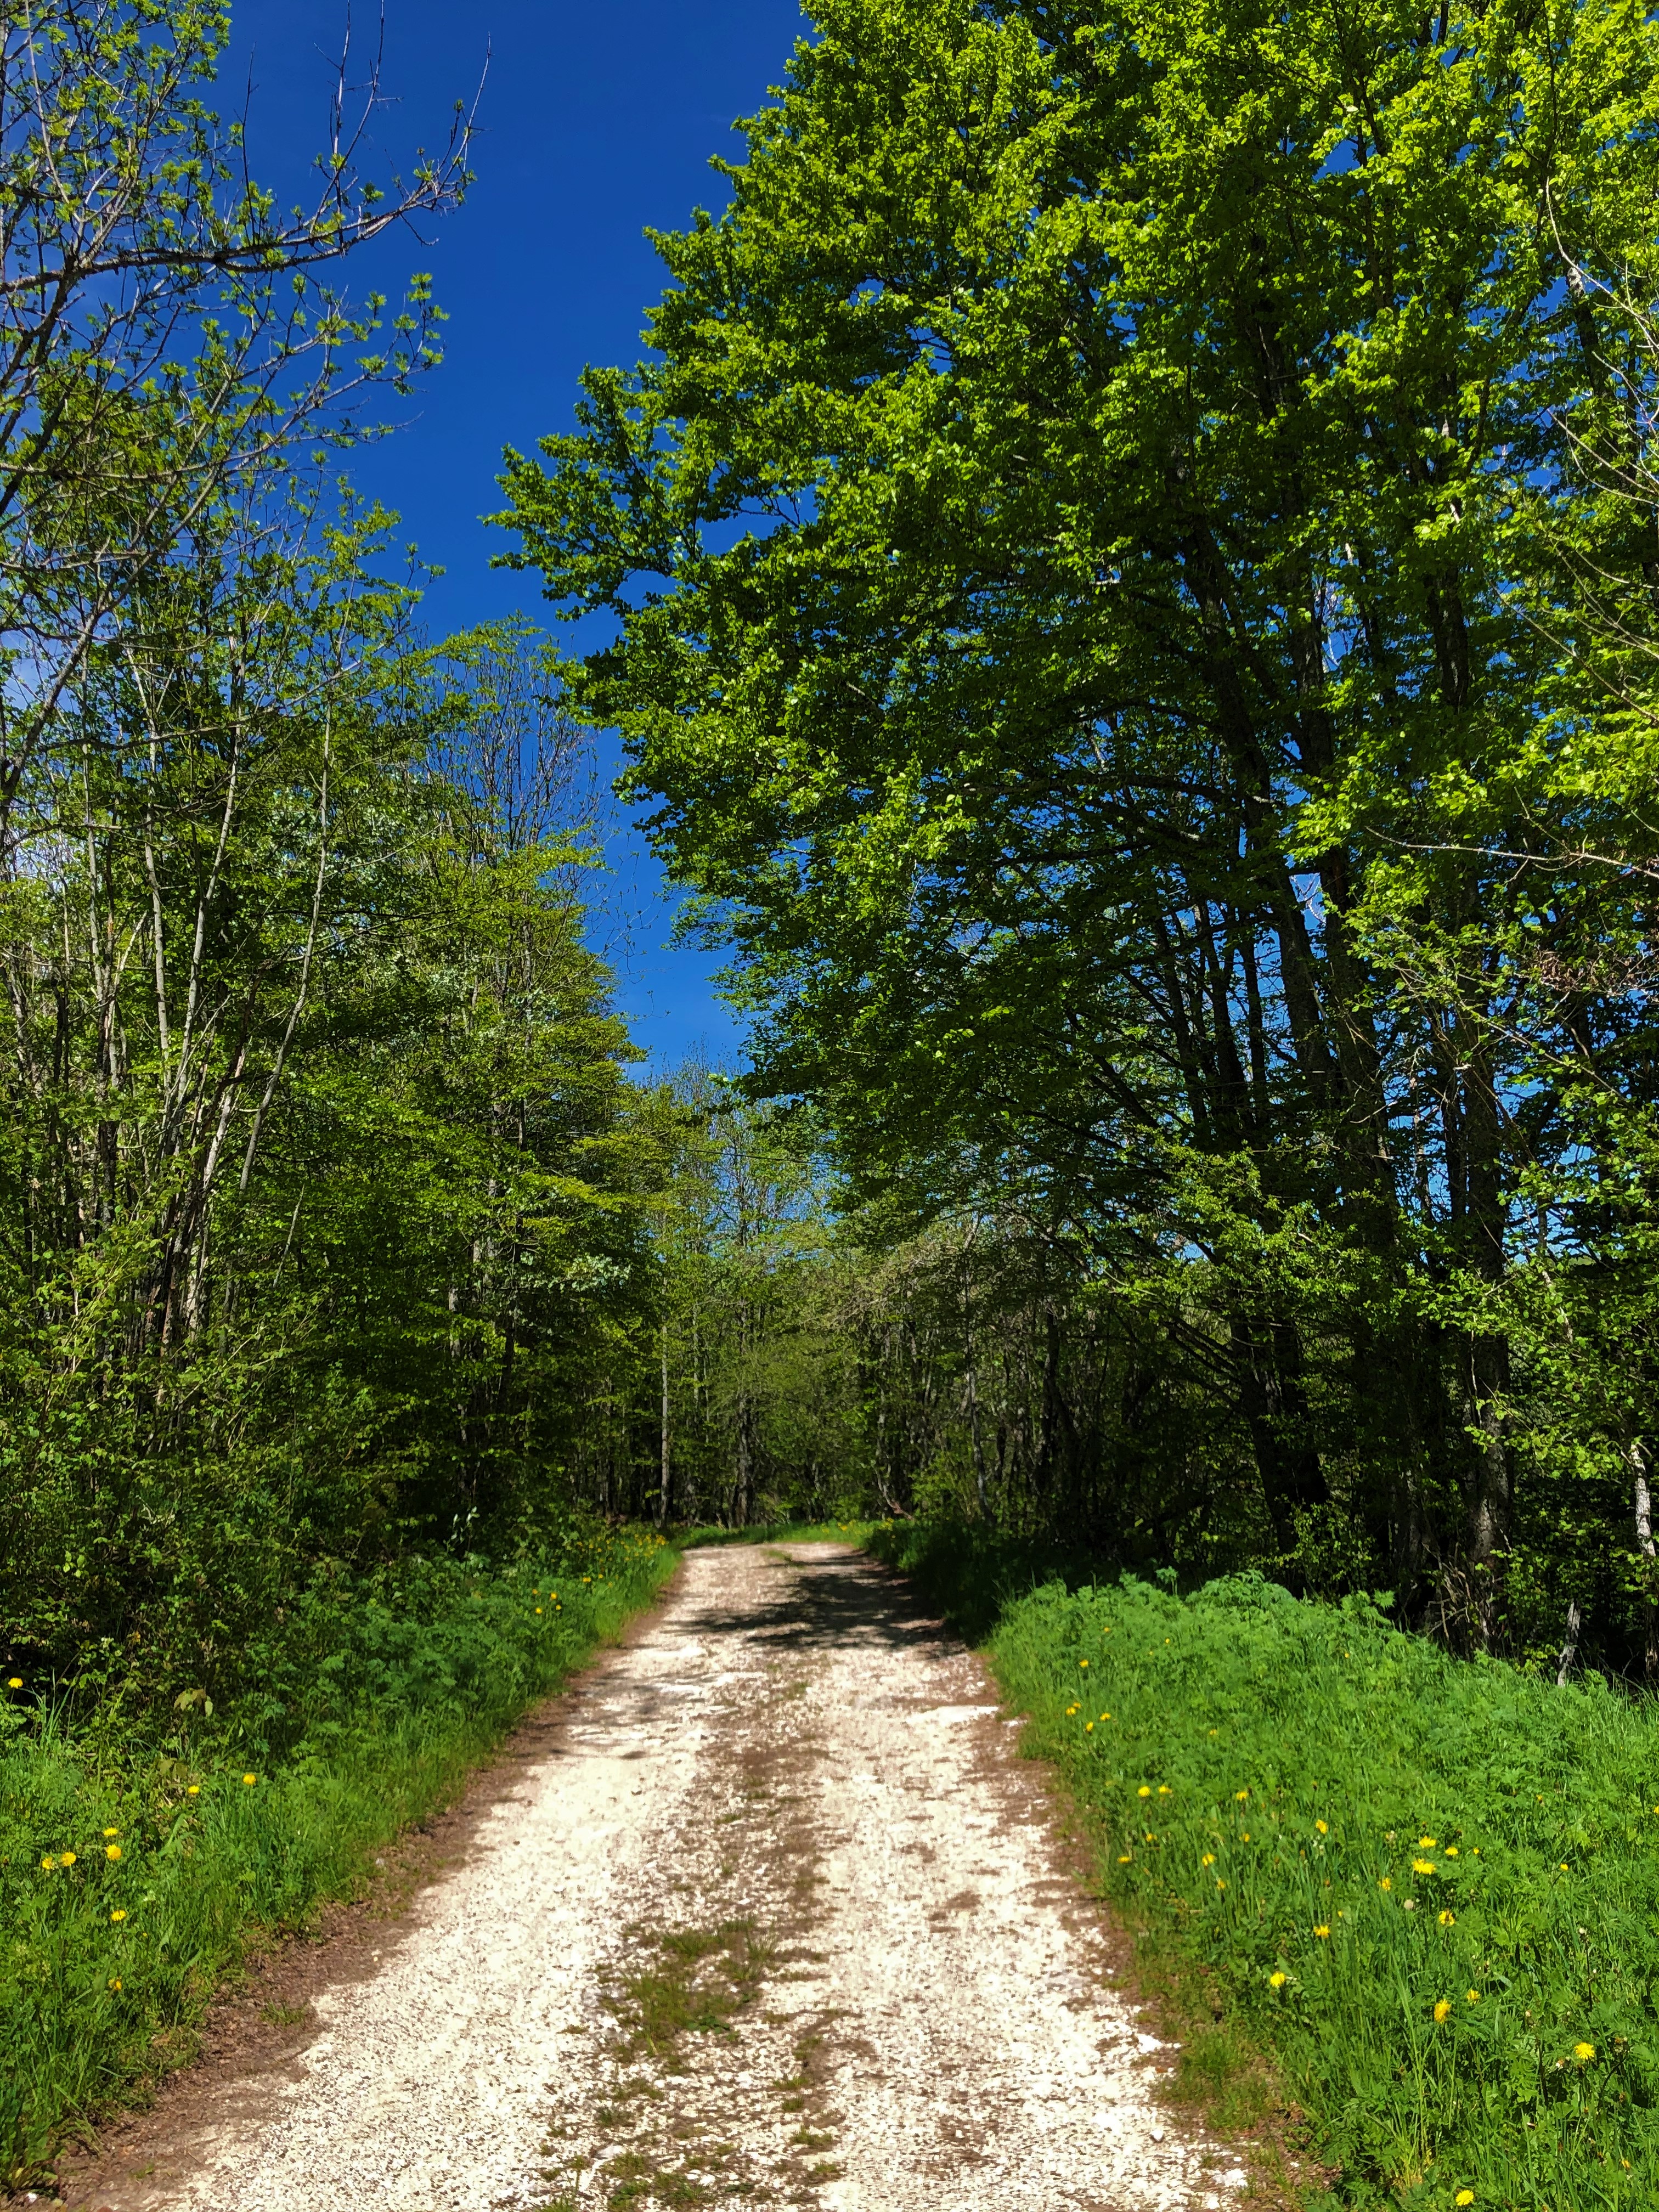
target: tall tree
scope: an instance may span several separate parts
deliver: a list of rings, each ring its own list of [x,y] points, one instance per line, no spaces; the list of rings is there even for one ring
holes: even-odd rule
[[[670,278],[640,368],[587,373],[576,432],[507,462],[508,521],[566,611],[611,615],[616,637],[579,664],[580,707],[627,732],[664,854],[733,932],[760,1034],[759,1086],[821,1103],[857,1187],[939,1213],[1013,1182],[1031,1213],[1119,1279],[1178,1269],[1228,1403],[1245,1425],[1280,1555],[1338,1505],[1361,1516],[1373,1558],[1462,1632],[1495,1633],[1515,1528],[1516,1345],[1528,1340],[1518,1209],[1529,1173],[1561,1178],[1583,1136],[1536,1095],[1580,1021],[1628,1022],[1616,988],[1584,1014],[1514,978],[1511,948],[1540,925],[1569,958],[1582,922],[1546,908],[1525,872],[1530,763],[1599,710],[1560,653],[1612,534],[1575,461],[1618,383],[1646,393],[1651,373],[1630,319],[1585,340],[1579,271],[1644,265],[1656,169],[1654,39],[1639,6],[1595,0],[1553,12],[1271,9],[1242,0],[1181,9],[823,0],[777,101],[752,119],[726,213],[658,241]],[[1568,1257],[1589,1255],[1580,1207]]]

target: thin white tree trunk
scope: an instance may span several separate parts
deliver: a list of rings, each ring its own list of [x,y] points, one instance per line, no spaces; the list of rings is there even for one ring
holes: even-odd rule
[[[659,1528],[665,1524],[670,1500],[671,1474],[670,1358],[668,1323],[665,1318],[660,1333],[660,1468],[657,1522]]]
[[[1579,1606],[1576,1601],[1569,1601],[1565,1635],[1559,1665],[1557,1687],[1565,1689],[1577,1659],[1577,1643],[1582,1620]]]

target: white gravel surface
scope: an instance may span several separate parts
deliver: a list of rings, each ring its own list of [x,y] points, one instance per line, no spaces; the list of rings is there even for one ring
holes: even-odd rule
[[[1097,1911],[1060,1864],[1043,1795],[979,1662],[917,1612],[901,1585],[845,1547],[799,1545],[692,1552],[654,1620],[572,1688],[555,1746],[489,1813],[464,1865],[422,1895],[412,1929],[373,1973],[321,1996],[319,2030],[283,2078],[266,2077],[191,2138],[187,2169],[165,2158],[107,2205],[118,2212],[489,2212],[489,2208],[768,2204],[842,2212],[1173,2212],[1235,2203],[1245,2172],[1156,2100],[1164,2055],[1116,1991]]]

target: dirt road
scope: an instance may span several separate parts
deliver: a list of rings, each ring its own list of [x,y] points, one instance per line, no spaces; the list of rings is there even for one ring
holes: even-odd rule
[[[130,2212],[488,2212],[489,2208],[761,2204],[834,2212],[1198,2212],[1235,2202],[1245,2173],[1156,2102],[1160,2049],[1114,1989],[1111,1940],[1058,1853],[1048,1807],[978,1662],[917,1610],[900,1583],[847,1548],[818,1545],[694,1551],[647,1629],[574,1686],[539,1754],[484,1817],[465,1863],[422,1895],[409,1932],[373,1972],[321,1994],[312,2032],[281,2072],[183,2094],[178,2124],[73,2203]]]

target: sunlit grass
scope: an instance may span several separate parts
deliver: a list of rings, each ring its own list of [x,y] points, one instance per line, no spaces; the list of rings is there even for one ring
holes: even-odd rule
[[[946,1530],[877,1530],[872,1548],[915,1573],[929,1595],[990,1626],[988,1652],[1009,1698],[1032,1717],[1032,1747],[1056,1760],[1087,1823],[1108,1893],[1206,1969],[1232,2024],[1267,2049],[1316,2127],[1320,2153],[1341,2165],[1339,2202],[1451,2209],[1459,2203],[1565,2212],[1659,2203],[1659,1718],[1592,1679],[1563,1691],[1500,1662],[1465,1663],[1395,1630],[1368,1604],[1306,1605],[1255,1577],[1213,1584],[1186,1601],[1149,1584],[1007,1586],[996,1547]]]
[[[679,1533],[676,1540],[684,1549],[783,1542],[842,1542],[857,1545],[864,1542],[872,1524],[866,1520],[830,1520],[815,1522],[777,1521],[729,1528],[713,1524],[700,1524]]]

